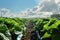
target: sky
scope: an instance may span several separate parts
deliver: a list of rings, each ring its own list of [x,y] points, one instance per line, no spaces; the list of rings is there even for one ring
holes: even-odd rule
[[[38,2],[37,0],[0,0],[0,8],[7,8],[11,10],[13,11],[11,12],[18,12],[24,10],[28,8],[32,8],[39,3]]]
[[[26,18],[37,18],[35,17],[43,18],[41,17],[45,18],[49,17],[54,14],[60,14],[60,0],[0,0],[0,17],[2,13],[3,18],[4,17],[9,17],[13,18],[13,17]]]

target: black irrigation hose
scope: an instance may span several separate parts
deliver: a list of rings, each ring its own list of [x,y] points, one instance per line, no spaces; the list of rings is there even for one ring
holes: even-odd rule
[[[39,34],[38,30],[36,30],[36,35],[37,33],[38,40],[42,40],[41,36]],[[33,23],[34,27],[36,27],[36,24]]]

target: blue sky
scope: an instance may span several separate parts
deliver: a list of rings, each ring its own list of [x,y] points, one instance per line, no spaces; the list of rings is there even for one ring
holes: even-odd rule
[[[38,4],[38,1],[36,0],[0,0],[0,8],[7,8],[11,10],[13,12],[18,12],[24,10],[28,8],[32,8]]]
[[[5,13],[4,11],[6,10],[6,14],[2,15],[5,17],[47,17],[53,14],[58,13],[60,14],[60,0],[0,0],[0,13],[0,15],[2,11],[1,10],[5,10],[2,12]],[[32,9],[31,8],[33,9],[29,11],[27,11],[25,10],[28,8]],[[9,9],[7,11],[6,7],[7,8]],[[22,10],[22,15],[21,13]],[[4,8],[5,8],[6,9],[4,9]],[[35,11],[34,12],[34,10],[35,10]],[[12,13],[13,13],[13,14],[12,15]],[[15,13],[16,13],[16,14],[15,15]],[[31,15],[30,16],[30,14],[31,14]]]

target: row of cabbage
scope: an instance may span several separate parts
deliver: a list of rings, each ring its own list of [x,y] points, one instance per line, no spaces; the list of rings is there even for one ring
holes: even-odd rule
[[[0,38],[1,40],[5,40],[8,39],[6,40],[11,40],[12,36],[15,36],[13,35],[17,33],[18,30],[18,32],[22,32],[24,36],[25,34],[25,26],[27,29],[28,25],[27,27],[29,21],[33,21],[32,22],[34,26],[33,29],[35,30],[33,31],[39,30],[40,32],[41,38],[44,40],[49,39],[47,38],[51,38],[51,40],[60,40],[60,19],[55,18],[51,18],[45,19],[47,18],[43,19],[45,18],[0,18]],[[3,34],[4,36],[2,36]],[[3,37],[5,36],[5,38]]]

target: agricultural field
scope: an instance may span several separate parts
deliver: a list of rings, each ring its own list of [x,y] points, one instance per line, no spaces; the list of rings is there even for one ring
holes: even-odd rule
[[[0,40],[17,40],[18,35],[20,35],[20,33],[19,32],[22,32],[22,33],[24,37],[20,37],[23,38],[21,40],[23,39],[25,40],[24,37],[28,38],[28,36],[31,37],[29,38],[30,40],[60,40],[60,19],[57,19],[57,18],[5,18],[5,17],[0,17]],[[28,36],[26,36],[27,34]],[[29,30],[30,29],[30,30]],[[29,35],[28,34],[29,34]],[[28,39],[27,39],[28,40]]]

